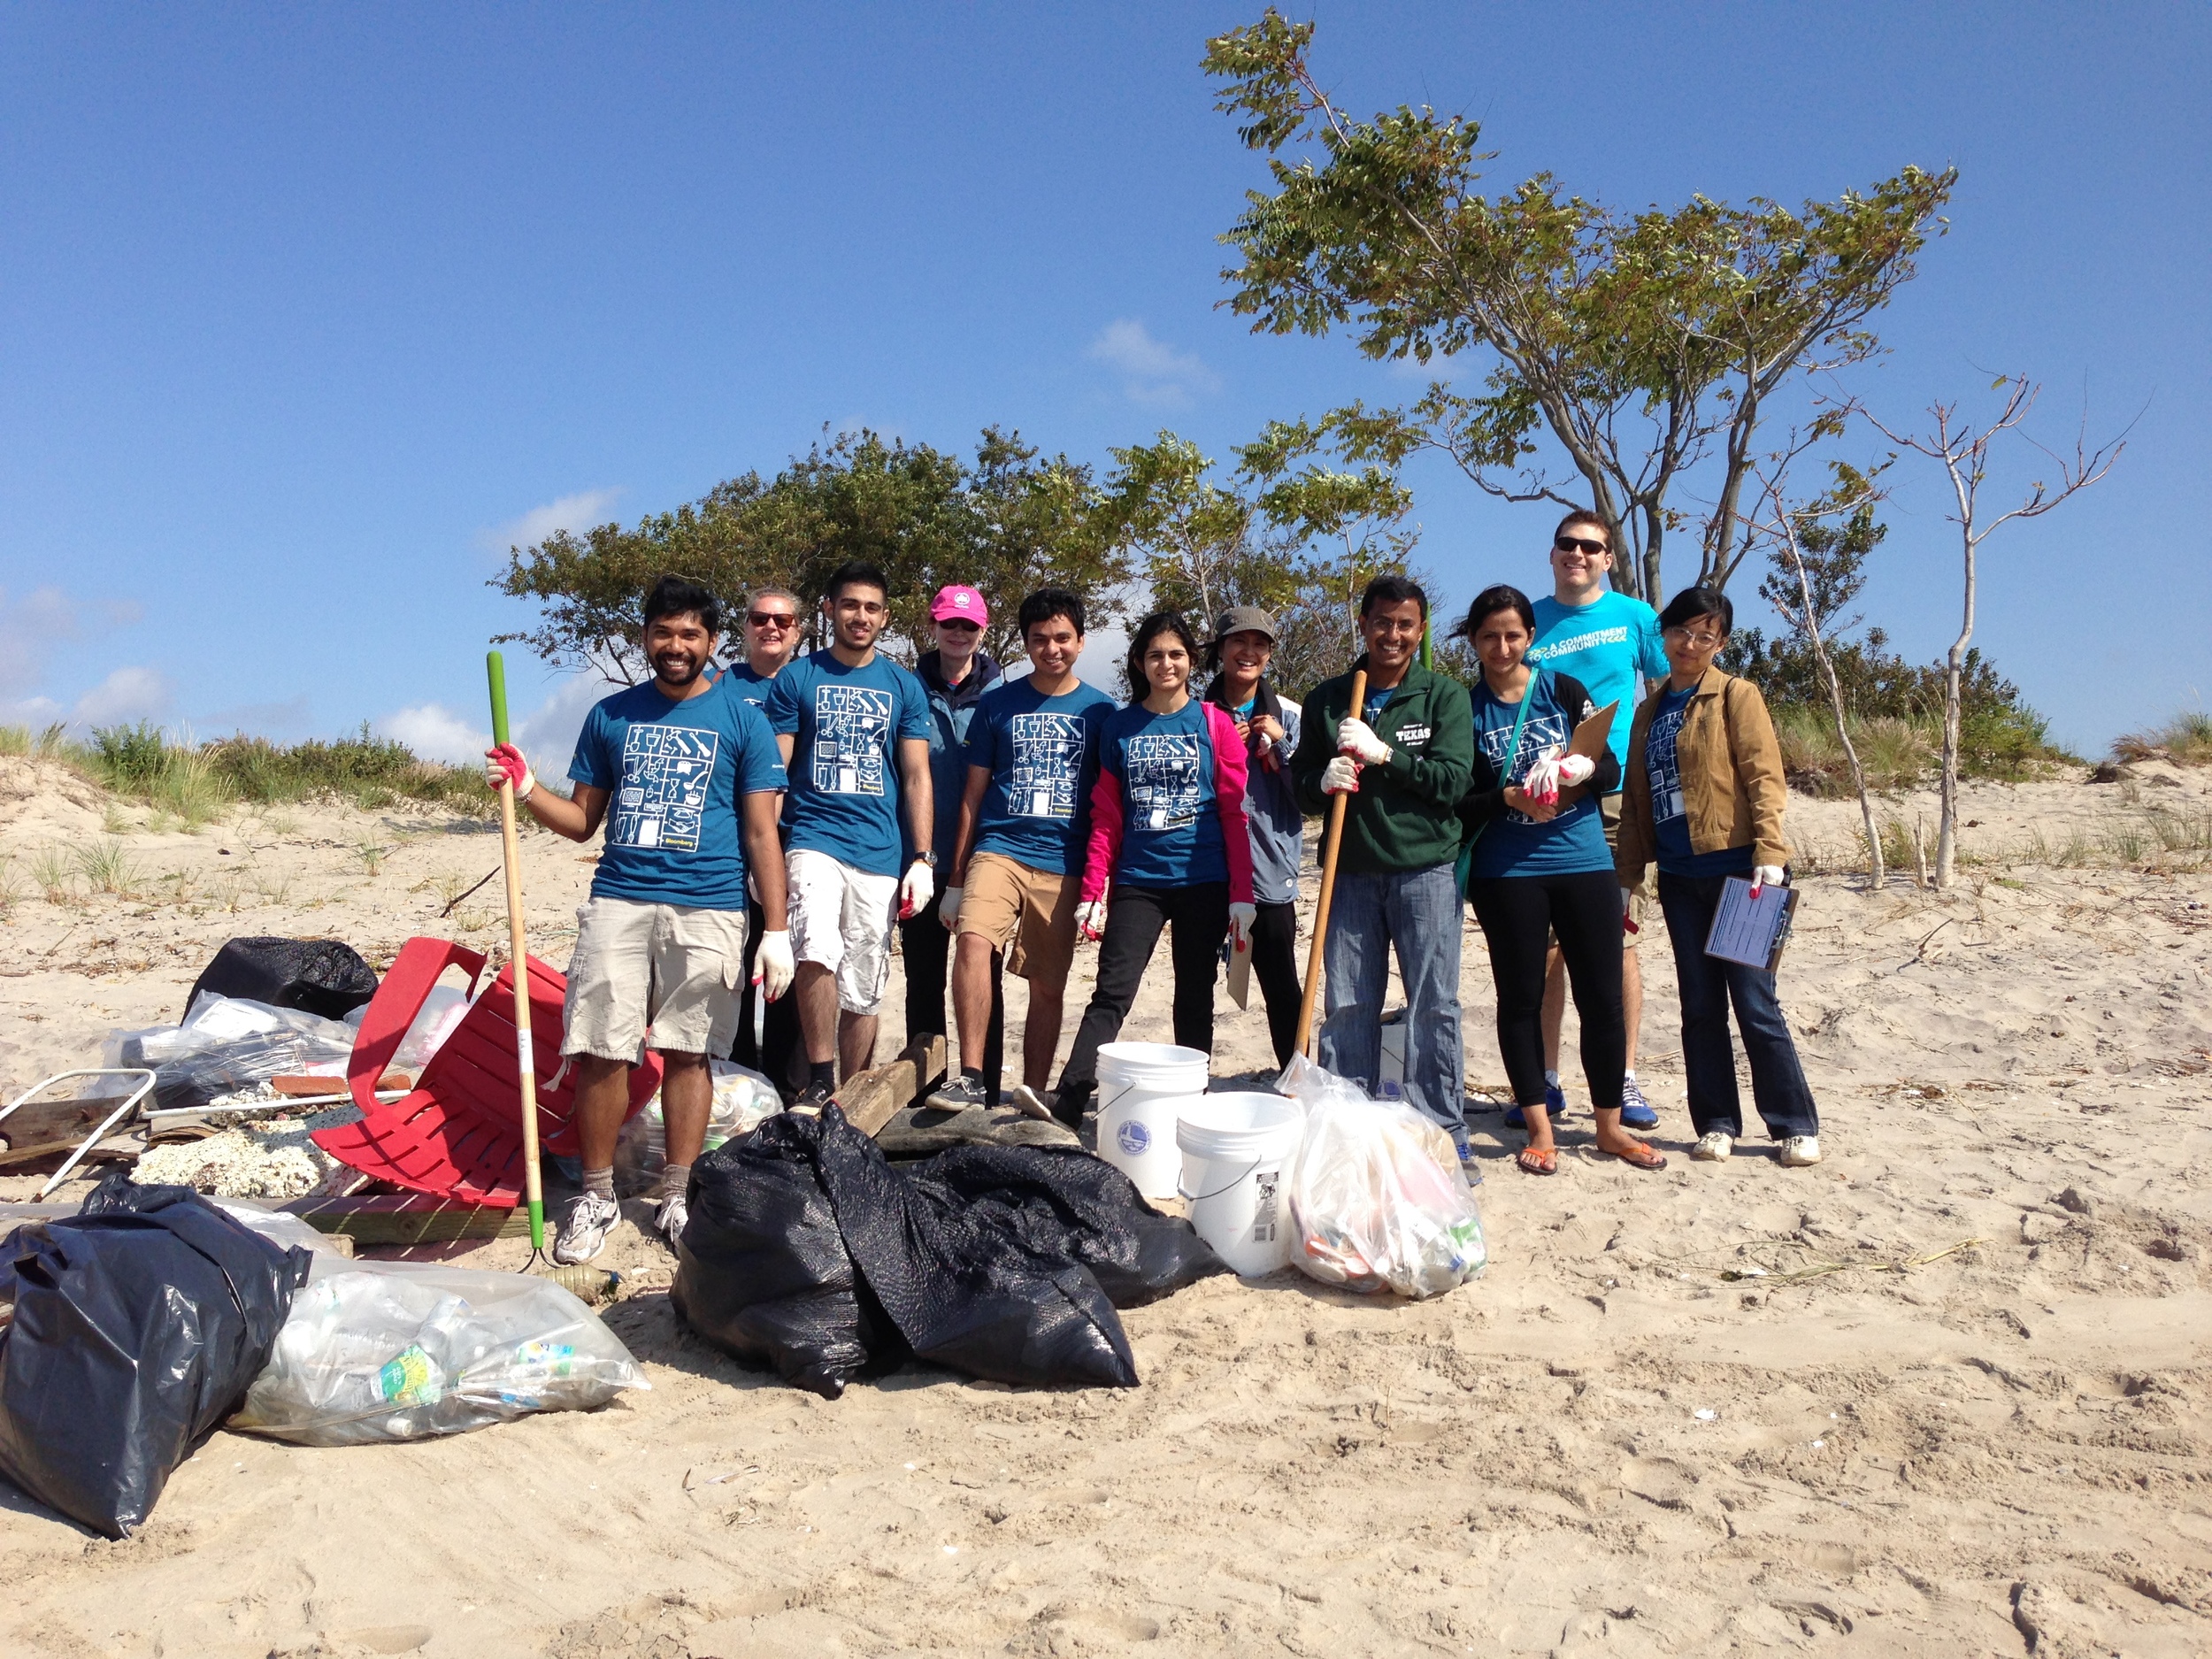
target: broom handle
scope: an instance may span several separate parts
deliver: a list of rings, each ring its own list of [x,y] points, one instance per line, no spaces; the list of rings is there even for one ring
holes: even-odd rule
[[[525,924],[518,855],[518,838],[513,784],[503,780],[499,789],[503,854],[511,968],[513,974],[525,1183],[532,1250],[541,1253],[543,1246],[543,1205],[536,1111],[534,1042],[530,1010]],[[488,652],[488,672],[495,744],[504,745],[510,740],[502,653]]]
[[[1302,990],[1294,1050],[1306,1054],[1311,1037],[1343,826],[1348,804],[1348,795],[1340,793],[1333,797],[1324,844],[1321,877],[1307,972]],[[1348,718],[1358,720],[1363,715],[1367,673],[1363,670],[1353,674]]]

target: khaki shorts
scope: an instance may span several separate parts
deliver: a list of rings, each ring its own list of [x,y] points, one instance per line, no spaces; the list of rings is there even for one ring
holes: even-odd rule
[[[791,941],[795,962],[818,964],[835,974],[841,1010],[857,1015],[873,1015],[879,1008],[889,970],[891,943],[898,901],[899,878],[857,870],[818,849],[800,849],[787,855]]]
[[[1031,981],[1064,984],[1073,960],[1079,882],[1077,877],[1037,870],[999,853],[985,852],[971,856],[957,919],[957,933],[984,937],[995,951],[1008,952],[1007,970]]]
[[[1617,852],[1623,805],[1623,794],[1615,793],[1600,796],[1600,810],[1605,841],[1609,852]],[[1628,914],[1640,930],[1644,919],[1646,902],[1651,886],[1651,872],[1647,869],[1643,883],[1632,892]],[[1640,941],[1640,933],[1624,929],[1624,948],[1635,949]]]
[[[635,1064],[648,1041],[657,1052],[720,1055],[726,1052],[736,1032],[748,924],[747,913],[594,896],[580,908],[578,941],[568,968],[562,1052]]]

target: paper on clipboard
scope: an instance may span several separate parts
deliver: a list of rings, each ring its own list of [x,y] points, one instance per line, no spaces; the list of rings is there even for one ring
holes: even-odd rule
[[[1754,894],[1751,883],[1743,878],[1725,878],[1722,894],[1705,945],[1706,955],[1771,971],[1778,966],[1788,938],[1799,893],[1793,888],[1769,884]]]
[[[1238,1008],[1242,1010],[1248,1007],[1251,964],[1251,939],[1248,933],[1243,936],[1241,945],[1233,945],[1228,956],[1226,979],[1228,993]]]
[[[1600,709],[1576,726],[1566,752],[1595,761],[1607,747],[1612,725],[1619,707],[1618,699]]]

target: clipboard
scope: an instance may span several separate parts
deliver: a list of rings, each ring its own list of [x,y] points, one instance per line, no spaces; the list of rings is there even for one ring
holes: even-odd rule
[[[1761,889],[1755,900],[1749,879],[1730,876],[1724,879],[1722,895],[1704,946],[1705,955],[1773,972],[1778,966],[1790,936],[1800,895],[1793,887],[1770,885]]]
[[[1600,709],[1577,726],[1568,745],[1567,753],[1595,761],[1607,747],[1611,728],[1620,705],[1617,699]]]
[[[1240,1010],[1248,1009],[1252,959],[1252,941],[1247,933],[1240,949],[1232,947],[1228,949],[1226,979],[1229,995]]]

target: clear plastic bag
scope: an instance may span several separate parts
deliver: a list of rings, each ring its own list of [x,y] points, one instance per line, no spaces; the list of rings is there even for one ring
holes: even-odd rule
[[[111,1031],[104,1046],[103,1064],[111,1066],[150,1066],[156,1071],[155,1102],[159,1110],[179,1110],[204,1105],[221,1096],[252,1087],[275,1076],[325,1070],[341,1073],[356,1039],[353,1026],[301,1010],[204,993],[196,999],[185,1023],[180,1026]]]
[[[418,1075],[465,1017],[472,1004],[466,991],[456,987],[433,986],[388,1065],[391,1068]]]
[[[1288,1180],[1288,1202],[1296,1236],[1292,1259],[1310,1277],[1363,1292],[1390,1290],[1415,1299],[1441,1294],[1482,1271],[1487,1260],[1479,1213],[1448,1133],[1407,1104],[1371,1100],[1354,1084],[1295,1056],[1279,1087],[1307,1107],[1307,1130]]]
[[[774,1086],[761,1073],[725,1060],[710,1061],[715,1089],[703,1150],[710,1150],[751,1130],[783,1107]],[[666,1164],[664,1121],[660,1096],[657,1093],[640,1111],[625,1124],[618,1137],[614,1169],[618,1191],[626,1196],[642,1193],[656,1185]]]
[[[405,1440],[463,1432],[536,1411],[596,1409],[623,1389],[651,1386],[621,1341],[572,1294],[544,1278],[428,1264],[352,1262],[334,1256],[317,1256],[307,1285],[296,1293],[273,1354],[227,1426],[307,1445],[331,1446]]]

